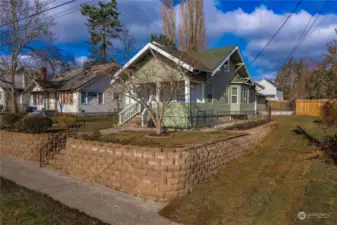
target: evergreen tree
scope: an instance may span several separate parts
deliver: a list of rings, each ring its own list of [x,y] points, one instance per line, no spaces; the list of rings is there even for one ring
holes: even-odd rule
[[[98,6],[85,4],[81,4],[81,12],[83,16],[88,16],[88,20],[87,24],[90,36],[90,42],[91,46],[89,50],[91,54],[90,58],[96,61],[101,63],[105,63],[111,60],[111,54],[109,55],[113,50],[113,47],[111,41],[113,39],[117,39],[122,29],[119,19],[119,13],[117,10],[117,5],[116,0],[110,0],[112,1],[107,3],[99,2]]]

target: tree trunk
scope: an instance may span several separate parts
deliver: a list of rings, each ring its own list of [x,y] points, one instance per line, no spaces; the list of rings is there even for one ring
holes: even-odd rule
[[[161,121],[157,121],[156,124],[156,134],[159,135],[161,134]]]
[[[17,108],[16,97],[16,93],[14,85],[12,85],[11,90],[11,95],[12,99],[11,104],[11,109],[12,113],[17,113]]]

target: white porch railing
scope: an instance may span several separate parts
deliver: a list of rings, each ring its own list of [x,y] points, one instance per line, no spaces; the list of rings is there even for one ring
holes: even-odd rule
[[[125,123],[129,120],[133,118],[137,113],[141,112],[141,104],[137,102],[136,103],[132,103],[132,104],[128,106],[120,112],[118,113],[119,121],[119,125],[121,125]]]

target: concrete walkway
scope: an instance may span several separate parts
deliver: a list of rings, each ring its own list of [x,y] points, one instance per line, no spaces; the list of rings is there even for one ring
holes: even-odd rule
[[[147,225],[151,224],[156,225],[172,225],[176,224],[158,215],[158,211],[165,205],[144,200],[97,184],[90,183],[71,177],[66,176],[60,171],[48,168],[40,168],[37,163],[25,161],[9,156],[1,156],[1,170],[0,175],[3,177],[13,181],[20,185],[46,194],[71,208],[75,208],[91,216],[99,219],[107,223],[115,225]]]

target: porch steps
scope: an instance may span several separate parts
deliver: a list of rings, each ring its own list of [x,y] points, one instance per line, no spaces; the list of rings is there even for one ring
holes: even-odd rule
[[[122,125],[122,127],[130,128],[141,127],[141,116],[142,115],[138,114],[131,119]]]

